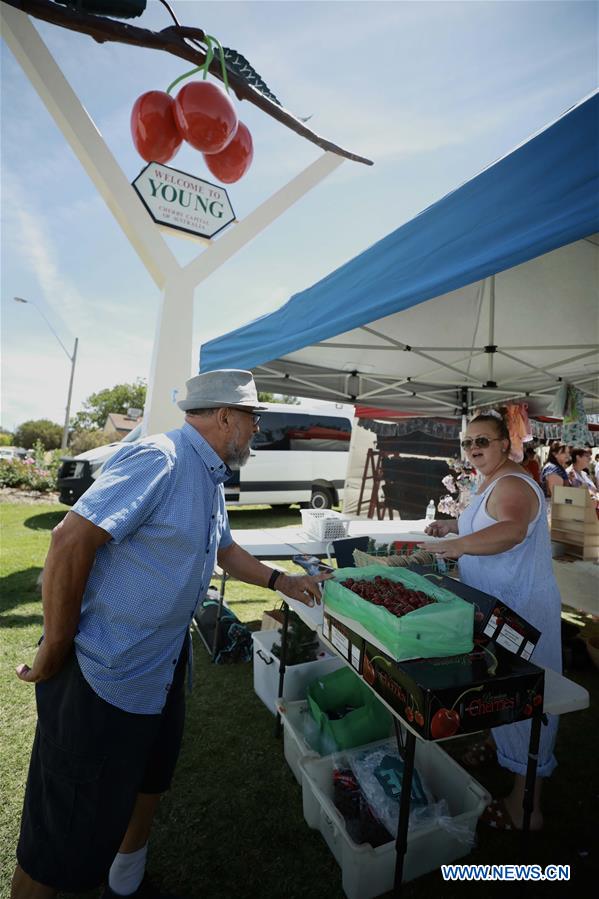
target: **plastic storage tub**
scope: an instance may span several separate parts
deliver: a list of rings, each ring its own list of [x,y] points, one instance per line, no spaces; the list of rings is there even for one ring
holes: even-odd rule
[[[273,644],[281,638],[277,630],[252,632],[253,648],[253,662],[254,690],[272,714],[276,714],[276,706],[279,688],[279,660],[271,651]],[[332,655],[322,646],[322,656],[314,661],[286,667],[284,682],[283,698],[289,701],[305,699],[308,685],[314,679],[344,666],[344,662],[338,657]]]
[[[297,701],[293,702],[285,702],[280,705],[281,719],[283,730],[284,756],[291,770],[299,784],[302,784],[301,762],[307,758],[317,759],[321,757],[309,744],[305,736],[305,721],[311,718],[307,701]]]
[[[343,890],[348,899],[371,899],[392,890],[396,859],[395,840],[374,849],[370,844],[357,844],[348,836],[343,818],[334,805],[332,775],[334,764],[332,755],[320,758],[304,758],[301,762],[304,818],[309,826],[320,831],[341,869]],[[415,763],[424,781],[437,799],[446,798],[453,820],[473,835],[480,815],[491,799],[487,791],[442,750],[437,744],[418,740],[416,744]],[[439,827],[432,825],[408,833],[408,846],[404,861],[403,881],[414,879],[468,854],[471,847]]]

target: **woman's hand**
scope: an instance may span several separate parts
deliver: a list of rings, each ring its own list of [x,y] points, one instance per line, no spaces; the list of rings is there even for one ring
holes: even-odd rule
[[[433,542],[429,543],[425,542],[419,544],[419,548],[425,551],[439,556],[446,559],[459,559],[466,551],[463,545],[463,540],[459,538],[455,539],[438,542]],[[446,525],[446,522],[441,523]]]
[[[427,535],[441,538],[446,536],[450,533],[457,533],[457,521],[434,521],[425,528],[425,532]]]

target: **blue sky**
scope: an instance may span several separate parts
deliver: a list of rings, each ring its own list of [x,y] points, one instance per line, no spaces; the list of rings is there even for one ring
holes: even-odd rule
[[[338,144],[374,160],[373,168],[347,162],[197,288],[195,301],[194,350],[196,360],[201,343],[272,310],[466,180],[553,119],[597,86],[597,4],[589,2],[306,2],[189,2],[172,3],[180,22],[202,28],[245,55],[288,109],[301,116],[312,115],[312,129]],[[93,391],[148,375],[160,294],[6,45],[2,43],[2,230],[1,234],[2,426],[10,428],[31,417],[63,421],[70,363],[36,309],[13,302],[15,294],[36,302],[69,346],[76,335],[80,342],[72,411]],[[87,37],[36,21],[37,28],[131,182],[145,164],[137,155],[128,132],[130,109],[139,93],[165,87],[189,66],[168,54],[111,44],[99,45]],[[321,151],[244,102],[237,109],[253,134],[255,154],[252,170],[228,192],[239,220],[317,158]],[[170,165],[212,181],[198,153],[184,146]],[[157,31],[171,24],[165,8],[153,0],[137,24]],[[181,262],[194,258],[202,247],[171,236],[166,241]]]

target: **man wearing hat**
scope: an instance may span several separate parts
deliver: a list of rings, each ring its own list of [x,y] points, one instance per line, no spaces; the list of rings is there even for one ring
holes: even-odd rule
[[[44,636],[31,667],[23,664],[16,669],[19,679],[35,684],[38,719],[26,790],[12,894],[13,899],[46,899],[60,892],[85,892],[108,878],[103,899],[126,895],[140,899],[159,899],[161,894],[144,878],[147,843],[160,794],[169,788],[180,748],[184,718],[184,680],[190,646],[189,627],[197,605],[206,593],[216,562],[234,577],[258,586],[281,589],[286,595],[311,605],[320,601],[319,577],[291,576],[263,565],[231,540],[222,483],[248,460],[261,409],[251,372],[225,369],[199,375],[188,380],[186,398],[177,404],[186,413],[183,427],[123,446],[106,464],[100,476],[54,530],[43,576]]]

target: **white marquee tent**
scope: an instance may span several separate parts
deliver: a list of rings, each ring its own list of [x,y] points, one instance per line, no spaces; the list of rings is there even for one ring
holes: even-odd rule
[[[201,371],[230,367],[252,368],[260,390],[369,405],[434,416],[460,415],[469,408],[516,398],[528,400],[531,412],[543,414],[562,379],[582,389],[588,412],[599,411],[599,92],[594,93],[506,156],[310,288],[296,295],[278,310],[201,347]]]

